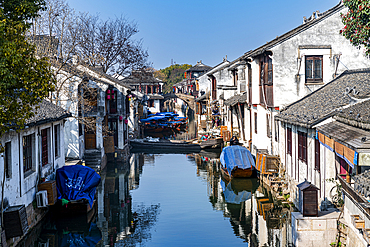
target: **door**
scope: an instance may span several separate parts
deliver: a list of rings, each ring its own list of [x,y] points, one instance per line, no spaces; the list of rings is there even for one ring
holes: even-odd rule
[[[96,149],[96,123],[95,118],[91,118],[86,121],[88,123],[86,124],[85,125],[85,149]]]
[[[117,119],[108,119],[108,126],[109,136],[113,136],[114,138],[114,144],[117,148],[118,144],[118,126]]]

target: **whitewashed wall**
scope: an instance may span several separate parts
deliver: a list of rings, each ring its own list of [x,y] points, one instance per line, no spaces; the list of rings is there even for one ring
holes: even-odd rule
[[[22,205],[28,206],[35,199],[35,195],[37,191],[36,186],[40,179],[45,178],[46,180],[53,179],[55,174],[55,170],[65,165],[64,146],[64,129],[63,120],[51,123],[45,124],[38,126],[27,128],[18,133],[11,131],[5,134],[1,138],[1,142],[5,145],[6,141],[11,143],[11,165],[9,166],[10,172],[10,177],[5,179],[4,196],[9,202],[9,206]],[[34,133],[33,152],[33,157],[34,161],[32,171],[25,173],[23,171],[23,137]],[[50,128],[49,143],[49,161],[47,165],[43,166],[41,164],[41,139],[40,132],[46,128]],[[55,157],[54,126],[60,124],[59,143],[59,156]],[[4,157],[0,157],[0,180],[2,181],[4,174]],[[37,174],[41,173],[41,178]]]

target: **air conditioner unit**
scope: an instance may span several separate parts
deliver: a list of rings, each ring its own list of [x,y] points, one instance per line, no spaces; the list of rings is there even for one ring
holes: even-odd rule
[[[41,242],[38,243],[38,247],[49,247],[49,240],[46,241],[48,242],[39,243]]]
[[[47,207],[48,203],[47,191],[45,190],[41,190],[43,191],[40,191],[36,193],[36,197],[37,207],[39,208],[43,207]]]

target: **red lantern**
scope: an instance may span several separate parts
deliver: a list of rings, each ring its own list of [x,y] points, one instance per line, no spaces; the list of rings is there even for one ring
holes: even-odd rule
[[[110,95],[107,95],[107,99],[110,100]]]

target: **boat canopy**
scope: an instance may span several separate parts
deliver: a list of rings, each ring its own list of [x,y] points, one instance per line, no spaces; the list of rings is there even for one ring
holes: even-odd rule
[[[251,167],[251,166],[255,167],[255,162],[253,157],[249,150],[242,146],[234,145],[232,146],[224,147],[220,156],[220,162],[228,171],[230,175],[234,167],[237,167],[243,169],[247,169]]]
[[[154,121],[160,121],[167,120],[165,116],[152,116],[154,117],[150,117],[145,119],[140,119],[140,122],[144,123]]]
[[[56,170],[56,179],[58,198],[59,199],[75,200],[86,199],[89,201],[90,207],[92,207],[96,190],[96,188],[99,184],[101,180],[100,175],[96,173],[93,169],[85,166],[79,165],[73,165],[69,166],[64,166]]]

